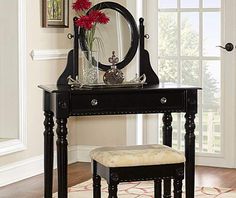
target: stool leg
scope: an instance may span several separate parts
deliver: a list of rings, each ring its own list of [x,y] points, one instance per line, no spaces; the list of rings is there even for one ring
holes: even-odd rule
[[[107,198],[118,198],[117,195],[117,183],[109,183],[108,186],[109,193],[109,197]]]
[[[182,198],[182,179],[174,179],[174,198]]]
[[[154,180],[154,198],[161,198],[162,192],[162,180],[160,179],[156,179],[158,180]]]
[[[171,179],[164,179],[164,193],[163,198],[171,198]]]
[[[93,177],[93,198],[101,198],[101,177],[98,175],[94,174]]]

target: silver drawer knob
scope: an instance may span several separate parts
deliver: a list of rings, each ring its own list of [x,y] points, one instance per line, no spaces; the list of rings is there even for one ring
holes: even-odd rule
[[[163,97],[160,99],[161,104],[165,104],[167,102],[167,98]]]
[[[97,106],[98,104],[98,100],[96,99],[92,99],[91,102],[92,107],[93,106]]]

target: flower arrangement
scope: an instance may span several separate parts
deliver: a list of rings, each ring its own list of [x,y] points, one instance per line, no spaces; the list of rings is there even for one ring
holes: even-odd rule
[[[86,31],[85,37],[87,45],[90,51],[94,50],[93,49],[93,44],[96,39],[99,40],[97,39],[99,38],[95,37],[96,27],[97,24],[106,24],[108,23],[110,19],[106,16],[106,14],[99,10],[90,10],[87,14],[87,12],[91,7],[92,3],[88,0],[77,0],[73,3],[72,7],[76,12],[78,14],[78,18],[75,22],[76,26],[80,27],[85,29]]]

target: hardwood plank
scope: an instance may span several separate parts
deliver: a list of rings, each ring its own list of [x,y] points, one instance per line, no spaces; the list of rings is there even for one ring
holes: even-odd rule
[[[196,186],[216,187],[235,188],[236,188],[236,169],[223,168],[207,167],[202,166],[198,166],[196,169]]]
[[[43,196],[43,174],[39,175],[16,183],[0,188],[0,197],[3,198],[42,198]],[[85,181],[91,178],[91,172],[90,163],[77,163],[69,165],[68,172],[68,186],[72,186]],[[56,170],[54,170],[53,192],[57,192],[57,177]]]
[[[236,169],[232,169],[218,168],[198,166],[196,169],[196,186],[222,187],[229,188],[236,188]],[[43,174],[36,176],[16,183],[0,188],[0,197],[3,198],[17,198],[15,197],[24,198],[43,198]],[[68,174],[68,186],[72,186],[87,180],[91,178],[91,170],[90,163],[77,163],[69,165]],[[58,191],[57,190],[57,179],[56,172],[54,172],[54,192]]]

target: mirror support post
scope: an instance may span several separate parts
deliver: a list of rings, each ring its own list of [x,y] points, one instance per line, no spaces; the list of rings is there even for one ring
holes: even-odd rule
[[[78,28],[75,23],[76,22],[78,18],[76,17],[73,18],[74,26],[74,44],[73,57],[74,55],[73,60],[73,67],[72,78],[75,79],[76,79],[76,77],[78,74],[78,63],[79,47],[79,39]]]
[[[74,40],[74,46],[73,50],[70,50],[68,54],[67,63],[66,67],[62,74],[61,75],[58,79],[57,81],[57,85],[68,85],[68,79],[67,81],[68,76],[70,76],[74,79],[76,79],[76,77],[78,74],[78,63],[79,45],[79,37],[80,37],[78,33],[78,28],[75,24],[75,21],[79,18],[75,17],[73,18],[74,26],[74,34],[72,37]]]
[[[158,77],[152,68],[150,61],[149,53],[146,49],[145,51],[144,42],[145,35],[144,26],[144,20],[145,19],[141,18],[139,20],[140,25],[139,23],[140,41],[140,66],[139,64],[140,70],[140,76],[144,74],[146,75],[146,81],[147,85],[155,85],[159,84],[159,79]]]

